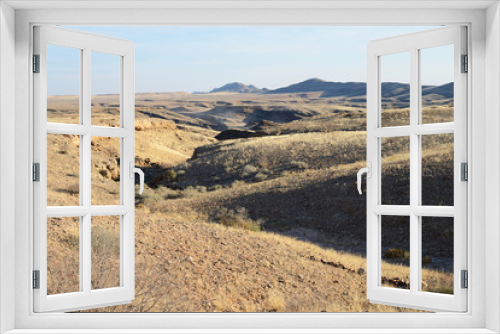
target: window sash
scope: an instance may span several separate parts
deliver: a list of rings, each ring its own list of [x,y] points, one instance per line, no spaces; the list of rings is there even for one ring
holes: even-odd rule
[[[461,289],[460,272],[467,269],[467,182],[460,181],[460,164],[467,161],[467,104],[466,75],[460,72],[460,64],[461,54],[466,54],[466,28],[457,26],[436,29],[372,41],[368,46],[367,117],[367,160],[372,165],[372,178],[367,179],[367,297],[372,303],[428,310],[465,312],[467,308],[467,289]],[[420,124],[421,93],[420,76],[420,50],[450,44],[454,45],[454,123]],[[449,295],[420,291],[421,274],[422,270],[421,262],[421,220],[423,216],[444,217],[454,217],[454,295]],[[421,135],[454,133],[454,207],[423,206],[419,204],[421,195]],[[410,126],[381,127],[381,57],[400,52],[410,52]],[[384,287],[381,283],[381,245],[382,239],[381,224],[382,214],[401,215],[410,217],[410,290]],[[381,205],[381,138],[407,136],[410,140],[410,205]]]
[[[134,162],[134,117],[133,44],[128,41],[59,28],[39,26],[34,28],[34,54],[40,54],[40,73],[34,74],[34,161],[40,163],[40,182],[34,183],[34,261],[33,270],[40,270],[40,288],[33,290],[35,312],[72,311],[128,302],[133,299],[135,294],[134,259],[135,255],[134,236],[134,179],[130,177],[130,162]],[[80,50],[80,124],[69,124],[47,123],[47,85],[46,48],[49,44]],[[47,217],[79,217],[80,230],[79,235],[80,252],[79,259],[79,292],[47,295]],[[49,133],[80,135],[80,182],[81,194],[79,206],[47,207],[47,156],[47,137]],[[91,53],[95,51],[119,56],[121,77],[120,84],[120,128],[111,128],[91,125],[91,96],[90,91]],[[93,290],[91,286],[91,224],[92,216],[120,215],[120,287]],[[91,205],[91,136],[115,137],[120,139],[120,205],[102,206]]]

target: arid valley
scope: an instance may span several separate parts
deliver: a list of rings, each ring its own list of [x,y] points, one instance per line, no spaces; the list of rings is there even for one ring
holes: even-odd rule
[[[355,173],[366,164],[366,85],[362,83],[340,83],[311,79],[275,90],[264,90],[238,83],[230,84],[206,93],[137,93],[135,104],[135,164],[145,172],[146,186],[143,195],[136,195],[136,299],[130,304],[106,307],[89,312],[406,312],[414,310],[371,304],[366,298],[366,196],[357,194]],[[429,218],[422,227],[423,266],[422,285],[425,291],[453,293],[453,219]],[[78,290],[78,220],[66,218],[48,218],[48,281],[50,294]],[[48,158],[48,205],[79,205],[79,136],[49,134],[47,138]],[[453,134],[422,137],[422,182],[426,205],[453,205]],[[406,290],[409,286],[409,224],[406,217],[389,216],[382,220],[382,284]],[[120,204],[120,143],[116,138],[96,137],[92,139],[92,205]],[[94,217],[92,231],[92,286],[96,288],[116,286],[119,282],[119,224],[110,217]],[[381,139],[382,165],[382,204],[404,204],[409,201],[409,137]],[[440,86],[424,86],[422,90],[422,123],[453,122],[453,83]],[[382,87],[382,126],[409,125],[409,86],[401,83],[384,83]],[[92,96],[92,125],[119,126],[119,95]],[[78,96],[48,96],[48,122],[78,124]]]

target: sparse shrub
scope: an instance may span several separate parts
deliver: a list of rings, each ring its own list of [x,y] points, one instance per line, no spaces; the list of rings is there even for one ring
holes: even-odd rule
[[[169,169],[163,172],[164,180],[173,181],[177,178],[177,172],[176,174],[175,170]]]
[[[260,231],[262,222],[259,220],[256,221],[249,218],[248,214],[245,208],[238,207],[235,211],[221,206],[215,214],[214,220],[218,223],[225,226],[239,228],[246,230],[253,231]]]
[[[409,252],[402,249],[395,248],[391,248],[384,253],[383,257],[389,259],[397,259],[408,260],[409,258]]]
[[[136,195],[136,205],[138,206],[141,204],[146,207],[148,207],[151,213],[158,212],[163,212],[165,209],[165,200],[181,198],[185,195],[179,190],[170,189],[169,187],[160,186],[155,189],[151,189],[147,192],[142,195]]]
[[[426,289],[427,291],[432,292],[444,294],[449,294],[453,295],[454,293],[453,285],[452,284],[448,285],[442,284],[435,287]]]
[[[254,166],[250,164],[248,164],[244,166],[242,172],[242,176],[244,177],[252,174],[257,173],[258,169]]]
[[[164,193],[163,194],[163,198],[166,199],[174,199],[183,198],[184,196],[184,195],[181,190],[176,190],[168,188],[166,188]]]
[[[100,225],[97,225],[92,227],[91,239],[92,251],[98,254],[111,254],[115,255],[120,253],[120,236],[119,231],[113,230],[109,230],[104,227]]]
[[[256,182],[261,182],[267,179],[268,177],[269,176],[261,172],[260,172],[256,174],[254,178]]]
[[[182,191],[182,194],[186,197],[194,196],[199,194],[200,193],[206,193],[207,189],[207,188],[203,186],[199,186],[193,187],[190,186],[188,187]]]
[[[295,161],[295,160],[291,162],[291,164],[293,168],[306,169],[309,167],[307,163],[303,161]]]
[[[172,182],[176,181],[177,177],[177,173],[172,169],[167,169],[162,171],[162,172],[155,176],[151,182],[151,185],[154,186],[161,182]]]
[[[242,185],[247,184],[243,181],[241,180],[237,180],[233,182],[232,181],[231,187],[234,188],[238,187]],[[222,187],[219,185],[218,185],[218,186]]]
[[[73,195],[79,194],[80,190],[79,183],[75,183],[68,186],[67,190],[68,194]]]

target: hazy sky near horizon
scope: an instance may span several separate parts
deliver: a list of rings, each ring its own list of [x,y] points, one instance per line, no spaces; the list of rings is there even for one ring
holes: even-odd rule
[[[135,44],[135,81],[136,92],[207,91],[231,82],[241,82],[263,88],[274,89],[315,77],[330,81],[350,82],[366,82],[366,46],[371,40],[429,29],[434,27],[408,27],[404,26],[384,27],[373,27],[355,26],[349,27],[303,26],[197,26],[161,27],[88,27],[66,27],[68,28],[130,40]],[[48,63],[50,78],[48,95],[67,95],[79,93],[77,84],[68,84],[67,78],[75,66],[75,57],[68,57],[68,52],[56,50],[50,53]],[[102,73],[92,81],[92,94],[116,94],[117,69],[112,57],[99,57],[100,64],[93,67],[92,73]],[[438,61],[427,62],[424,84],[438,85],[452,81],[449,71],[442,71],[442,65],[451,62],[447,52],[433,52],[433,59]],[[408,67],[404,56],[391,62],[391,70],[385,73],[390,81],[408,82]],[[113,73],[106,72],[109,67]]]

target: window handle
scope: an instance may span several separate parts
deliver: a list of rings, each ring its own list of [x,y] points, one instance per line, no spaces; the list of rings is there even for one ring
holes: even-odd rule
[[[140,180],[140,187],[139,194],[142,194],[144,189],[144,173],[140,168],[136,168],[134,164],[134,162],[130,162],[129,168],[130,170],[130,178],[134,179],[136,173],[139,174]]]
[[[357,188],[360,195],[362,194],[361,186],[362,182],[362,174],[367,173],[367,178],[371,178],[371,162],[367,162],[367,167],[363,168],[360,169],[357,173]]]

